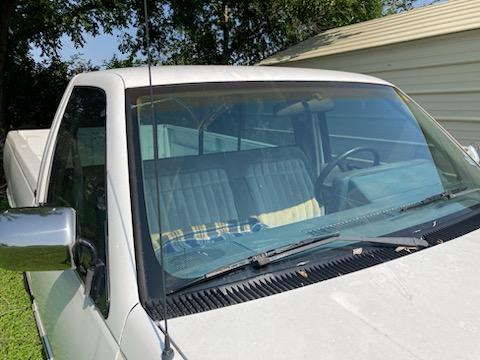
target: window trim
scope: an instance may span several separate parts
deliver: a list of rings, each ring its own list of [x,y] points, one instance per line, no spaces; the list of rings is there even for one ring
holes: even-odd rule
[[[141,88],[127,89],[125,96],[125,110],[129,177],[133,236],[135,253],[135,258],[137,273],[137,280],[140,302],[144,308],[148,308],[146,305],[149,299],[155,298],[157,299],[161,298],[163,291],[161,283],[163,272],[154,254],[153,247],[151,243],[147,223],[140,219],[146,219],[146,209],[142,200],[144,198],[141,148],[139,138],[139,129],[132,116],[133,110],[130,106],[141,91],[148,91],[148,87]]]

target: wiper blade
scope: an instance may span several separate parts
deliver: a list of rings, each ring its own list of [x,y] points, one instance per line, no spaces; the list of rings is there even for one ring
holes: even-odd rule
[[[177,292],[191,286],[206,282],[213,278],[217,277],[248,266],[252,266],[259,268],[267,265],[272,262],[280,260],[322,245],[339,241],[357,243],[367,243],[388,246],[392,246],[396,247],[401,246],[407,247],[422,248],[429,246],[428,242],[421,238],[411,237],[364,237],[360,236],[344,237],[337,233],[332,233],[321,236],[307,239],[298,242],[260,253],[255,255],[219,268],[207,273],[202,276],[191,281],[172,291]]]
[[[184,289],[210,280],[211,279],[228,273],[251,265],[260,267],[264,265],[262,262],[265,256],[273,256],[282,252],[283,252],[310,245],[315,244],[328,239],[338,237],[340,233],[331,233],[325,235],[300,241],[296,243],[287,245],[279,248],[270,250],[266,252],[257,254],[239,261],[226,265],[207,273],[200,277],[192,280],[173,290],[172,293],[177,292]]]
[[[420,201],[401,207],[399,211],[404,212],[416,208],[421,207],[443,200],[448,200],[480,190],[480,188],[469,189],[466,187],[458,188],[442,192],[428,197]]]

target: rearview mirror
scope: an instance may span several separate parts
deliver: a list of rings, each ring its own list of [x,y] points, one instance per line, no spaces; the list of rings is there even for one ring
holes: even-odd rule
[[[76,215],[74,210],[69,208],[55,208],[40,207],[36,208],[26,208],[10,209],[0,214],[0,267],[10,270],[19,271],[32,271],[63,270],[72,268],[72,248],[76,238]]]
[[[306,101],[302,101],[291,104],[274,110],[275,115],[282,116],[292,116],[302,114],[306,112],[328,112],[334,110],[334,101],[330,98],[324,98],[319,94],[315,94],[315,96],[310,99]]]

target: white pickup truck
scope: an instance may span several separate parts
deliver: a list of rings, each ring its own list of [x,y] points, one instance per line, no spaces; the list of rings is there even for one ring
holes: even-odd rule
[[[50,130],[10,131],[5,145],[4,160],[11,209],[0,215],[0,266],[26,272],[36,320],[48,356],[58,359],[369,359],[480,359],[480,168],[461,146],[411,99],[394,86],[374,77],[338,72],[287,68],[202,66],[152,68],[152,86],[146,68],[112,70],[80,74],[71,81],[61,101]]]

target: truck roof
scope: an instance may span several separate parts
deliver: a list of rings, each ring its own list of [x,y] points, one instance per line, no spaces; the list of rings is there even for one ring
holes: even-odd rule
[[[392,85],[385,81],[371,76],[352,73],[327,70],[310,69],[287,67],[243,66],[193,65],[195,66],[158,66],[152,67],[152,85],[161,85],[195,83],[216,82],[257,81],[331,81]],[[98,72],[84,73],[77,76],[80,77],[92,77],[99,73],[110,73],[121,77],[124,83],[126,88],[144,87],[149,85],[148,72],[148,67],[143,67],[112,69]]]

